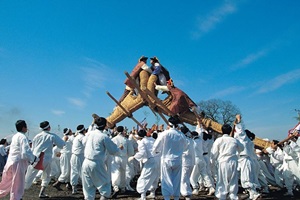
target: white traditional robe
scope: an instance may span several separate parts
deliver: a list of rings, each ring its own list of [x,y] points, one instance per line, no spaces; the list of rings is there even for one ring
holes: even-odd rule
[[[204,154],[203,147],[203,139],[199,136],[193,140],[194,149],[195,153],[195,165],[192,172],[190,180],[192,185],[193,189],[198,189],[199,187],[198,181],[200,176],[203,178],[205,186],[211,188],[209,187],[214,187],[212,179],[209,176],[207,170],[206,161],[205,163],[203,152]]]
[[[143,166],[139,179],[138,179],[136,188],[138,193],[142,194],[146,194],[146,193],[151,187],[151,192],[155,192],[156,188],[157,190],[157,185],[159,177],[159,165],[158,163],[159,159],[153,155],[152,151],[155,140],[151,137],[145,137],[140,141],[138,143],[138,151],[134,156],[134,158],[138,161],[143,163]]]
[[[85,200],[94,200],[95,198],[96,189],[99,191],[100,195],[104,197],[109,198],[111,194],[111,184],[110,180],[105,163],[105,155],[107,151],[110,154],[115,154],[119,152],[118,148],[111,140],[106,134],[99,130],[90,131],[85,137],[86,143],[84,154],[85,158],[82,167],[82,178],[83,192]]]
[[[72,186],[76,186],[78,184],[78,180],[81,179],[81,169],[84,158],[84,147],[83,138],[85,137],[84,134],[80,133],[78,133],[78,135],[74,138],[72,148],[72,152],[70,164],[71,164],[71,168],[70,181]]]
[[[194,142],[192,138],[188,137],[186,137],[187,145],[187,147],[183,153],[182,158],[182,167],[181,182],[180,191],[182,196],[188,196],[192,195],[192,189],[190,184],[190,180],[191,174],[193,170],[195,163],[195,155]]]
[[[70,162],[72,153],[72,148],[74,137],[72,134],[71,136],[67,135],[69,136],[65,136],[63,137],[68,137],[67,141],[66,141],[64,146],[63,147],[61,151],[60,161],[60,165],[61,173],[58,179],[59,182],[61,182],[65,183],[70,182],[70,178],[71,166]]]
[[[65,143],[60,137],[53,133],[51,133],[47,131],[42,131],[42,132],[38,134],[33,138],[32,143],[32,150],[34,154],[38,156],[43,152],[44,152],[43,166],[43,173],[41,178],[42,180],[41,186],[44,187],[48,186],[49,183],[51,179],[50,176],[51,169],[51,165],[53,150],[53,146],[54,144],[61,148],[65,145]],[[29,166],[26,174],[25,183],[25,189],[28,189],[31,185],[39,170],[36,169],[31,166]]]
[[[185,135],[174,128],[170,128],[170,129],[160,133],[154,144],[153,149],[153,153],[161,152],[161,186],[163,195],[166,200],[170,199],[170,196],[173,196],[175,200],[179,199],[180,193],[180,184],[182,168],[182,154],[186,148],[187,144],[185,137]]]
[[[216,139],[212,147],[211,154],[211,161],[216,162],[217,170],[217,180],[216,187],[215,196],[220,199],[226,199],[228,194],[230,199],[238,199],[237,193],[238,191],[238,173],[237,169],[238,165],[238,153],[243,150],[243,146],[237,139],[233,138],[226,134],[223,135],[223,136]]]
[[[112,184],[115,189],[116,187],[120,189],[125,190],[126,186],[126,165],[128,161],[128,157],[134,155],[134,150],[132,144],[127,138],[122,135],[122,133],[119,133],[118,135],[113,138],[112,139],[112,140],[118,147],[123,146],[123,150],[122,148],[118,153],[114,155],[111,167],[111,173]]]

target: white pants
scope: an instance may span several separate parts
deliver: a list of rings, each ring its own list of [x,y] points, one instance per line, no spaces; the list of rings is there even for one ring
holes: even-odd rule
[[[71,153],[63,153],[62,155],[61,153],[60,160],[60,165],[61,173],[58,179],[58,181],[63,182],[70,182],[70,175],[71,167],[70,163],[71,157]]]
[[[190,180],[191,174],[193,170],[194,166],[182,166],[181,183],[180,188],[180,192],[182,196],[188,196],[192,195],[192,189],[190,185]]]
[[[199,187],[198,180],[199,182],[199,178],[200,174],[201,176],[204,180],[205,186],[208,187],[213,187],[213,182],[211,178],[209,176],[207,172],[207,169],[205,160],[201,158],[197,157],[195,159],[195,163],[191,176],[190,180],[191,184],[194,189],[198,189]]]
[[[226,199],[228,194],[230,199],[234,200],[238,200],[238,195],[237,197],[238,189],[238,173],[237,169],[238,161],[236,160],[228,160],[225,162],[220,162],[218,165],[218,170],[216,188],[215,196],[220,199]]]
[[[140,175],[139,179],[138,179],[136,188],[138,193],[142,194],[147,192],[151,188],[152,191],[155,191],[157,188],[157,179],[159,179],[159,166],[156,159],[154,158],[150,158],[145,162]]]
[[[43,172],[41,178],[42,181],[41,186],[43,187],[47,187],[51,179],[50,175],[51,169],[51,160],[53,159],[44,159],[43,162]],[[34,168],[30,165],[27,170],[25,178],[25,189],[29,189],[32,184],[33,181],[39,171],[39,170]]]
[[[240,169],[240,178],[242,187],[246,189],[251,189],[256,190],[254,189],[261,187],[257,184],[258,182],[258,178],[257,173],[258,175],[258,170],[255,164],[252,160],[252,159],[247,156],[242,156],[244,157],[240,157],[238,163],[239,161]]]
[[[81,171],[82,165],[84,158],[84,154],[76,155],[77,154],[72,154],[71,159],[71,170],[70,181],[72,186],[74,186],[78,184],[79,177],[81,180]]]
[[[126,185],[126,169],[127,157],[114,156],[113,161],[111,167],[111,173],[112,185],[113,187],[117,187],[120,189],[125,189]]]
[[[165,200],[166,200],[170,199],[170,195],[174,197],[174,199],[179,199],[180,193],[180,186],[182,167],[182,160],[171,160],[161,159],[161,184],[162,194]]]
[[[107,172],[106,167],[103,161],[99,160],[95,161],[85,159],[82,165],[82,182],[84,198],[86,200],[94,200],[95,198],[96,193],[96,189],[99,191],[100,195],[109,198],[111,194],[111,185],[108,173]]]

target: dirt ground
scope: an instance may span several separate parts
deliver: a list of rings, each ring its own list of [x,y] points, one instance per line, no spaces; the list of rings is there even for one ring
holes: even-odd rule
[[[82,192],[82,189],[79,187],[78,191],[79,193],[75,195],[71,195],[71,190],[68,190],[64,185],[60,188],[64,189],[62,191],[58,191],[50,185],[49,185],[46,190],[46,194],[50,196],[49,200],[69,200],[84,199]],[[294,193],[294,197],[285,197],[283,194],[287,191],[283,190],[278,190],[278,188],[271,187],[270,190],[270,194],[264,194],[258,199],[267,199],[272,200],[276,199],[280,200],[284,199],[288,200],[289,199],[298,199],[300,200],[300,192],[295,191]],[[25,191],[25,193],[23,197],[23,200],[37,200],[41,199],[38,196],[40,190],[40,186],[39,184],[37,185],[32,185],[30,189]],[[127,200],[138,199],[140,195],[136,192],[125,191],[127,192],[118,195],[116,199],[123,200]],[[204,195],[208,192],[200,192],[200,194],[196,196],[197,195],[193,195],[191,199],[195,200],[196,199],[216,199],[215,197]],[[163,199],[162,195],[161,194],[160,188],[158,188],[156,192],[157,199]],[[247,199],[245,194],[242,193],[242,189],[239,192],[239,198],[242,199]],[[100,196],[98,192],[96,195],[96,199],[100,199]],[[6,197],[2,199],[4,200],[9,200],[9,196]],[[185,199],[182,196],[181,199]],[[131,186],[134,186],[134,182],[133,185]]]

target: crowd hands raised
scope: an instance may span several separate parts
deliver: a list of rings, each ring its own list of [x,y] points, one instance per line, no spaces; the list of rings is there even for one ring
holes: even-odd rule
[[[83,125],[78,125],[74,133],[70,128],[65,128],[63,139],[51,132],[50,122],[44,121],[40,123],[41,133],[37,134],[30,143],[26,137],[27,127],[25,120],[17,120],[16,125],[17,133],[13,136],[7,160],[4,168],[0,185],[0,199],[10,193],[10,200],[21,200],[25,189],[31,188],[32,183],[36,184],[41,182],[40,198],[49,198],[45,191],[52,179],[56,181],[51,185],[58,190],[63,190],[62,185],[69,189],[72,194],[78,194],[78,185],[82,186],[84,199],[95,199],[97,189],[103,199],[115,198],[126,191],[137,191],[140,195],[140,199],[154,199],[159,186],[164,199],[179,199],[181,195],[186,199],[191,199],[192,195],[198,195],[206,191],[206,195],[214,196],[219,199],[239,199],[238,190],[239,182],[244,191],[243,197],[255,200],[263,194],[268,194],[270,185],[286,190],[285,196],[293,196],[295,191],[299,189],[300,181],[300,142],[298,138],[300,126],[295,127],[290,140],[280,143],[274,139],[271,146],[265,149],[255,149],[253,141],[255,135],[248,130],[244,130],[241,121],[241,116],[237,115],[232,127],[226,123],[222,127],[223,134],[217,134],[203,126],[200,119],[194,130],[190,130],[176,117],[170,117],[167,125],[154,125],[149,129],[146,124],[142,127],[134,127],[130,130],[122,126],[118,126],[112,129],[107,128],[105,118],[93,114],[93,123],[87,128]],[[137,182],[132,185],[134,177],[138,177]]]

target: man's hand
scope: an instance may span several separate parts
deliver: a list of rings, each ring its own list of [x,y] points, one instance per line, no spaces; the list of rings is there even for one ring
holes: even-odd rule
[[[130,162],[134,160],[135,159],[134,156],[132,156],[128,158],[128,162]]]
[[[239,124],[241,121],[241,115],[239,114],[236,115],[235,124]]]

